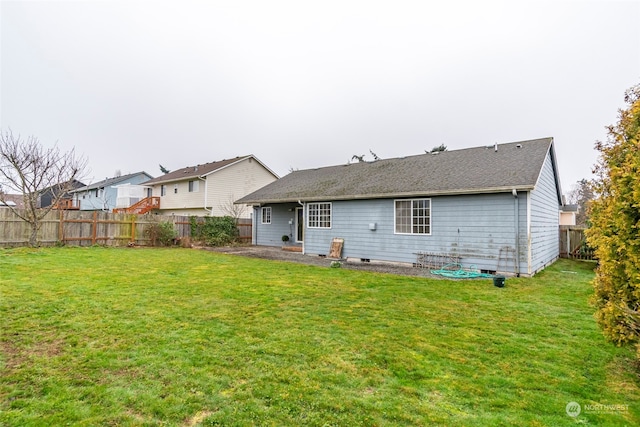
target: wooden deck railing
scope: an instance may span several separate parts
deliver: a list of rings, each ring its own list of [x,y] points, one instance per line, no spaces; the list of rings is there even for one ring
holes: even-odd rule
[[[119,208],[113,209],[113,213],[123,213],[140,214],[144,214],[154,209],[160,209],[160,197],[148,197],[143,199],[131,206],[127,208]]]

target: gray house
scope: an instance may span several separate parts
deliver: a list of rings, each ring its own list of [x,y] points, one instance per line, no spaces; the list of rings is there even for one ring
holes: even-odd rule
[[[112,211],[116,206],[118,189],[115,187],[127,184],[135,185],[142,184],[152,179],[154,177],[143,171],[105,179],[90,185],[78,188],[72,192],[76,206],[81,210],[87,210]]]
[[[531,276],[559,258],[559,208],[563,205],[553,138],[540,139],[420,155],[296,171],[236,201],[253,206],[253,243],[257,245],[281,246],[284,234],[307,255],[328,255],[334,238],[344,239],[341,257],[362,262],[385,261],[412,264],[420,263],[427,258],[456,259],[465,267],[474,266],[481,271]]]

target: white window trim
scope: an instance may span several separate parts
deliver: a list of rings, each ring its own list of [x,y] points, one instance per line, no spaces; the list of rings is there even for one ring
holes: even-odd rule
[[[272,218],[272,207],[268,206],[266,207],[262,207],[261,210],[261,224],[271,224]],[[265,217],[265,212],[268,212],[268,222],[266,222],[264,221]]]
[[[394,230],[394,234],[398,235],[417,236],[432,236],[433,220],[433,214],[431,198],[414,198],[412,199],[394,199],[393,208],[394,225],[393,230]],[[429,233],[407,233],[397,232],[396,202],[402,201],[406,202],[411,201],[413,204],[413,201],[421,201],[423,200],[429,200]],[[413,223],[413,214],[411,218]],[[413,205],[411,209],[413,213]],[[413,224],[412,228],[413,231]]]
[[[306,204],[306,227],[312,229],[332,229],[333,223],[333,211],[332,202],[311,202]],[[310,223],[311,218],[310,205],[322,205],[324,204],[329,205],[330,214],[329,219],[331,225],[329,227],[317,226],[311,226]]]

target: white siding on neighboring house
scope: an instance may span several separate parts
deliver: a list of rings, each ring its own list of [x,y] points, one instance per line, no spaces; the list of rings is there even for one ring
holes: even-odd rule
[[[239,218],[251,218],[251,208],[244,205],[234,205],[234,201],[278,179],[257,160],[252,157],[248,157],[215,170],[199,178],[193,176],[180,180],[160,183],[153,185],[153,196],[160,196],[160,211],[165,214],[204,216],[219,216],[234,215],[235,211],[240,211]],[[166,188],[165,195],[161,194],[162,185]]]
[[[180,210],[189,209],[194,210],[201,215],[204,213],[204,200],[205,198],[203,189],[204,187],[203,183],[197,176],[183,180],[161,184],[166,186],[166,194],[161,197],[161,185],[157,184],[153,186],[153,196],[160,196],[161,198],[160,206],[164,213],[168,213],[168,210]],[[189,192],[189,181],[194,181],[196,180],[201,181],[199,185],[198,191]]]
[[[221,216],[230,215],[229,209],[241,209],[240,218],[250,218],[252,209],[245,205],[233,205],[234,201],[276,180],[276,177],[267,170],[258,162],[252,158],[248,158],[229,166],[216,171],[207,176],[207,207],[212,210],[214,216]]]
[[[559,218],[559,224],[562,225],[576,225],[576,212],[562,212],[561,210]]]

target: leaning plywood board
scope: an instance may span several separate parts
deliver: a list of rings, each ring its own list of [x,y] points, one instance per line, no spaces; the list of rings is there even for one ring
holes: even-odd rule
[[[344,239],[342,238],[333,238],[330,249],[329,258],[337,258],[337,259],[341,258],[344,241]]]

